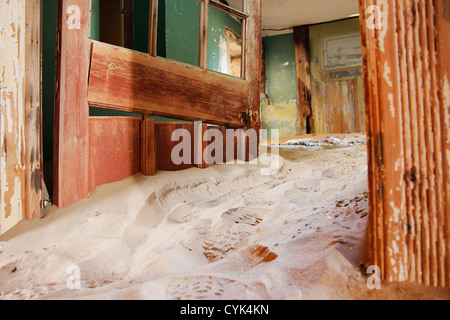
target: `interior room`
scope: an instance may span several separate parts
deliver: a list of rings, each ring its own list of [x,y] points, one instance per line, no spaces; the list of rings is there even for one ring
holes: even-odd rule
[[[450,27],[447,0],[54,0],[0,1],[0,91],[1,103],[0,178],[0,300],[55,300],[76,299],[103,300],[446,300],[450,299],[450,146],[449,131],[450,98],[448,48]]]

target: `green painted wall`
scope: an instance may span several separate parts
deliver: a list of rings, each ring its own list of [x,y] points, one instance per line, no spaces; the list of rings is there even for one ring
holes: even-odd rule
[[[91,22],[90,37],[91,39],[99,41],[100,39],[100,0],[91,0]]]
[[[299,119],[298,100],[297,81],[295,59],[295,50],[293,33],[267,37],[262,38],[265,52],[266,92],[268,99],[265,96],[261,101],[261,110],[263,125],[265,129],[280,129],[280,137],[287,137],[294,136],[299,134]]]
[[[175,0],[165,0],[165,29],[166,57],[178,61],[194,65],[198,65],[199,55],[199,43],[200,5],[197,1]]]

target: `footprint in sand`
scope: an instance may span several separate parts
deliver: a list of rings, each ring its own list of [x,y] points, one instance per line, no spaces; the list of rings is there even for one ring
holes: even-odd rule
[[[264,220],[255,213],[261,210],[254,208],[235,208],[228,210],[222,214],[222,224],[220,227],[225,228],[226,232],[220,233],[217,232],[211,235],[209,240],[204,242],[203,247],[203,253],[207,260],[211,263],[218,261],[248,245],[248,238],[256,232],[256,227],[260,225]]]
[[[250,234],[246,232],[229,231],[224,235],[217,234],[211,241],[205,241],[203,245],[203,254],[207,259],[209,263],[212,263],[224,259],[228,255],[247,245],[248,238]]]
[[[241,291],[245,290],[245,286],[233,280],[223,278],[208,276],[190,276],[188,277],[184,277],[172,278],[169,283],[166,290],[166,295],[169,300],[203,300],[220,299],[230,285],[241,287]]]
[[[277,259],[278,255],[272,251],[267,247],[256,244],[247,248],[243,250],[240,254],[245,260],[246,269],[250,269],[258,265],[271,262]]]
[[[230,221],[233,223],[238,224],[244,224],[249,225],[254,227],[260,224],[263,220],[262,218],[258,217],[254,212],[258,210],[257,209],[251,208],[235,208],[228,210],[222,215],[222,219]]]

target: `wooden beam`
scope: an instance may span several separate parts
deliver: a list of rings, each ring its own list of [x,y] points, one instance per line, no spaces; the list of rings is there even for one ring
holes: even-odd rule
[[[203,69],[207,69],[208,51],[208,41],[209,19],[209,6],[210,0],[203,0],[200,4],[200,30],[199,53],[199,66]]]
[[[200,168],[204,169],[208,167],[208,164],[207,159],[204,158],[204,152],[208,145],[208,142],[203,139],[205,134],[208,129],[208,128],[207,124],[199,122],[195,122],[194,125],[194,160],[196,168]]]
[[[262,52],[262,0],[252,0],[246,2],[245,12],[250,16],[246,24],[245,41],[245,77],[249,82],[249,90],[247,106],[247,118],[246,129],[254,129],[258,134],[261,126],[260,111],[260,98],[261,76]]]
[[[442,209],[438,218],[439,223],[438,250],[441,257],[445,254],[445,259],[442,259],[439,269],[441,285],[445,283],[447,287],[450,287],[450,118],[450,62],[447,55],[450,51],[450,44],[448,40],[450,32],[450,13],[448,1],[444,0],[434,0],[434,1],[436,28],[429,27],[430,38],[433,39],[433,34],[436,38],[437,65],[436,72],[436,80],[439,105],[439,110],[435,111],[434,122],[437,125],[440,121],[441,139],[436,141],[436,148],[441,151],[442,162],[438,168],[439,172],[442,177],[443,187],[442,198],[438,201],[442,204]],[[433,12],[430,1],[428,3],[428,12]],[[433,15],[427,20],[432,21]]]
[[[246,70],[247,62],[247,48],[246,44],[247,38],[246,31],[247,33],[247,27],[248,19],[243,19],[241,23],[242,23],[242,42],[241,47],[242,45],[241,62],[241,78],[246,80],[247,76]],[[245,1],[244,3],[246,6],[246,1],[247,0],[242,0]]]
[[[157,38],[158,32],[158,14],[159,0],[149,0],[150,2],[150,12],[149,16],[150,18],[149,22],[148,47],[148,51],[151,55],[156,57],[157,55],[157,42],[158,36]]]
[[[31,0],[25,3],[25,9],[26,25],[25,33],[26,37],[25,42],[25,101],[26,141],[25,147],[26,173],[25,187],[26,191],[25,208],[25,219],[29,219],[40,218],[40,211],[42,196],[42,165],[41,130],[42,126],[41,115],[41,88],[42,90],[41,78],[42,14],[42,0]]]
[[[58,24],[57,28],[58,40],[56,65],[57,63],[55,110],[54,171],[54,203],[59,207],[65,207],[80,199],[84,199],[89,191],[88,166],[89,154],[88,150],[89,132],[89,110],[87,101],[90,39],[89,41],[90,27],[90,20],[91,0],[58,0]]]
[[[141,171],[144,175],[149,176],[154,175],[156,171],[156,167],[155,132],[155,123],[154,119],[145,116],[142,122],[141,137],[142,158],[141,163]]]
[[[89,87],[89,105],[96,107],[147,114],[151,114],[171,118],[207,122],[212,124],[227,125],[233,127],[241,127],[245,124],[242,115],[246,111],[250,89],[249,85],[257,85],[248,81],[181,63],[158,57],[152,57],[146,54],[94,41],[91,65]]]
[[[295,49],[297,78],[299,113],[299,121],[300,125],[299,130],[300,134],[306,134],[308,122],[312,114],[311,109],[311,84],[310,61],[310,49],[309,30],[309,26],[294,27],[294,35]]]

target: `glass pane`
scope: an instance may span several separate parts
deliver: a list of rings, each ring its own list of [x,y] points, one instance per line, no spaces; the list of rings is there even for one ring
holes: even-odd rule
[[[241,77],[242,45],[242,21],[235,17],[216,8],[210,6],[209,11],[208,51],[208,69],[237,77]]]
[[[233,8],[242,12],[244,12],[243,4],[243,0],[220,0],[216,1],[227,5]]]
[[[200,3],[194,0],[160,0],[159,3],[157,52],[159,56],[197,66],[199,59],[199,41],[200,19]]]

